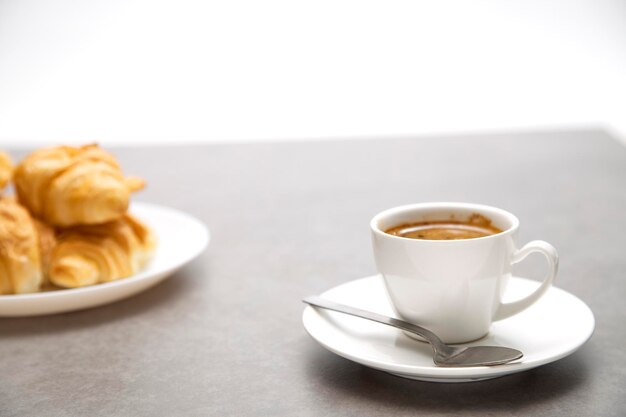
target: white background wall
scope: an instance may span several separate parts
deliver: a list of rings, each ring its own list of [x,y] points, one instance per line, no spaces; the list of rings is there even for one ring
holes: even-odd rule
[[[105,143],[242,140],[467,132],[543,127],[602,125],[626,138],[626,2],[617,0],[444,1],[237,1],[180,1],[113,0],[105,1],[0,1],[0,144],[98,141]]]

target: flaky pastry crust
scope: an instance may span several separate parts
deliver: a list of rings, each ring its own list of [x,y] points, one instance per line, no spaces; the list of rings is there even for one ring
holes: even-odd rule
[[[99,224],[119,219],[127,210],[131,193],[143,187],[143,181],[137,178],[124,176],[119,165],[113,156],[96,145],[87,145],[82,147],[61,146],[37,150],[26,157],[16,168],[13,176],[16,192],[20,203],[27,207],[34,216],[53,226],[66,227]]]

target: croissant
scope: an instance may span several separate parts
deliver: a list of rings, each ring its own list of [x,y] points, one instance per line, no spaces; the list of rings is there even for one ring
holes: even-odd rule
[[[57,243],[50,256],[48,274],[52,283],[58,286],[68,288],[80,287],[124,278],[134,274],[140,270],[150,257],[155,244],[155,239],[149,228],[130,215],[126,214],[121,219],[100,225],[80,226],[61,231],[57,237]]]
[[[30,210],[33,215],[51,225],[63,227],[90,224],[98,224],[118,219],[127,211],[131,192],[143,188],[143,180],[133,177],[125,178],[117,162],[112,155],[95,145],[87,145],[80,147],[64,146],[40,149],[30,154],[16,167],[13,178],[19,201]]]
[[[13,171],[13,164],[11,159],[7,153],[0,151],[0,190],[4,189],[4,187],[8,184],[11,179]]]
[[[13,198],[3,197],[0,201],[0,294],[16,294],[37,292],[40,288],[44,278],[43,269],[44,260],[54,244],[54,233],[48,226],[33,219],[26,209],[16,202]],[[40,238],[45,235],[44,239]]]

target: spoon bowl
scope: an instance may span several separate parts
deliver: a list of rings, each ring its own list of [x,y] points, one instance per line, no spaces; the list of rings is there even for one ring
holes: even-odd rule
[[[523,356],[522,352],[512,348],[496,346],[475,346],[471,347],[452,347],[453,351],[448,355],[443,355],[436,352],[433,358],[434,362],[437,366],[448,367],[488,366],[492,366],[504,364],[519,359]]]

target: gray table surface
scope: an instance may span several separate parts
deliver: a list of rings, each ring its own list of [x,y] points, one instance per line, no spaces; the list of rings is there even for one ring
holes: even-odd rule
[[[626,414],[625,330],[626,292],[626,148],[601,130],[569,131],[404,139],[243,144],[113,149],[128,173],[142,175],[150,184],[135,199],[179,208],[207,223],[213,236],[208,251],[163,283],[130,299],[84,311],[37,318],[0,319],[0,416],[120,415],[303,416],[457,415],[474,416],[614,416]],[[302,297],[375,272],[370,245],[368,223],[372,215],[388,207],[419,201],[470,201],[498,206],[516,213],[522,222],[521,241],[539,238],[553,243],[560,252],[561,266],[556,285],[578,296],[590,306],[596,316],[596,330],[591,340],[571,356],[533,370],[483,382],[458,384],[439,384],[407,380],[361,366],[325,350],[307,335],[301,324]],[[540,277],[541,264],[530,263],[518,273]]]

